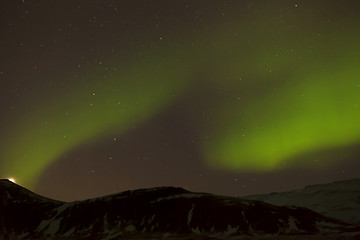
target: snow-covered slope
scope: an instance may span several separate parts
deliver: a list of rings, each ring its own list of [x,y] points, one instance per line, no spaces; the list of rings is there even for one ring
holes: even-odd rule
[[[266,194],[262,195],[255,195],[243,197],[245,199],[258,200],[279,206],[290,205],[302,206],[327,216],[342,220],[351,223],[360,224],[360,179],[353,179],[351,180],[340,181],[327,184],[311,185],[303,188],[303,189],[286,192]]]
[[[180,188],[168,187],[135,190],[83,201],[66,203],[46,199],[10,182],[2,180],[0,184],[0,239],[127,239],[144,234],[164,234],[191,235],[191,240],[200,237],[220,237],[224,238],[238,236],[276,236],[290,236],[308,234],[312,235],[321,234],[338,234],[354,232],[355,234],[360,231],[360,227],[329,218],[305,208],[297,207],[281,207],[259,201],[220,196],[206,193],[193,193]]]

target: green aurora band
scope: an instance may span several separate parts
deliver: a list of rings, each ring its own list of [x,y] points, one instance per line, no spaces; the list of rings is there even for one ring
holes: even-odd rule
[[[359,83],[360,69],[352,64],[341,70],[304,76],[292,86],[286,86],[272,93],[265,94],[259,98],[250,100],[241,106],[232,104],[226,106],[217,122],[222,127],[216,130],[211,139],[215,139],[204,147],[207,158],[213,166],[235,170],[247,169],[261,171],[267,171],[281,167],[287,161],[308,153],[315,152],[320,149],[328,149],[347,146],[356,143],[360,140],[360,90]]]
[[[31,186],[49,164],[71,149],[102,137],[125,133],[135,124],[145,121],[171,105],[178,98],[184,97],[192,86],[199,72],[207,72],[208,79],[201,84],[213,89],[224,89],[236,96],[230,99],[225,96],[215,97],[216,105],[211,119],[207,119],[200,127],[208,138],[200,143],[200,147],[207,164],[211,167],[238,170],[269,171],[283,166],[283,162],[305,153],[310,153],[317,150],[349,145],[360,141],[360,68],[359,25],[346,30],[335,29],[307,28],[315,19],[304,20],[294,17],[293,26],[282,23],[278,18],[267,16],[267,25],[255,24],[244,27],[239,19],[226,24],[219,24],[210,31],[205,31],[194,36],[178,38],[174,37],[175,47],[164,47],[157,50],[147,50],[152,61],[145,62],[130,58],[120,71],[110,73],[106,75],[101,71],[90,74],[92,81],[72,87],[68,92],[54,96],[45,103],[37,102],[30,102],[23,114],[28,117],[11,123],[13,132],[7,136],[8,142],[0,148],[1,158],[9,160],[4,162],[2,171],[13,174],[23,186]],[[196,38],[196,48],[185,50],[182,49]],[[343,33],[335,41],[333,37],[339,31]]]
[[[36,109],[32,109],[26,113],[27,119],[21,119],[13,133],[13,137],[9,138],[8,146],[3,146],[1,152],[6,158],[12,160],[7,162],[5,169],[13,174],[19,182],[26,186],[30,186],[47,166],[63,154],[77,146],[95,140],[100,137],[122,133],[148,118],[166,106],[175,95],[181,92],[183,80],[189,78],[188,68],[178,57],[175,61],[169,60],[165,62],[156,61],[145,63],[133,62],[118,71],[105,75],[100,73],[95,75],[94,79],[100,78],[103,83],[99,87],[98,82],[94,81],[70,90],[65,94],[55,98],[54,102],[48,102],[42,106],[40,102],[33,105]],[[162,81],[170,78],[174,81]],[[131,68],[134,64],[137,68]]]

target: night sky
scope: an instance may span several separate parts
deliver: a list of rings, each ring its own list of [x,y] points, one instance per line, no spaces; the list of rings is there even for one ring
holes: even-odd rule
[[[1,0],[0,8],[0,178],[15,178],[17,183],[45,196],[61,200],[79,200],[132,189],[160,186],[178,186],[189,190],[236,196],[288,190],[308,185],[360,177],[360,1],[332,0],[313,1],[289,0],[285,1],[215,0],[192,1],[144,0],[113,1],[105,0],[62,1],[28,0]]]

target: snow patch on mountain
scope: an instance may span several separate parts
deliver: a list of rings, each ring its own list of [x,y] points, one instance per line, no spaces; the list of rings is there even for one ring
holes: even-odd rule
[[[193,205],[188,214],[188,217],[187,221],[188,227],[192,219],[193,213],[195,206]]]

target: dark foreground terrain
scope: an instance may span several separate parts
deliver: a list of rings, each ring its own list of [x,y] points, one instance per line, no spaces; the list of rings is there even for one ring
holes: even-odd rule
[[[204,193],[193,193],[180,188],[168,187],[135,190],[93,199],[69,203],[52,200],[38,195],[7,180],[0,180],[0,239],[164,239],[281,239],[312,239],[360,239],[360,229],[358,224],[352,224],[333,218],[325,216],[304,207],[288,206],[277,206],[257,200],[248,200],[232,197],[227,197]]]

